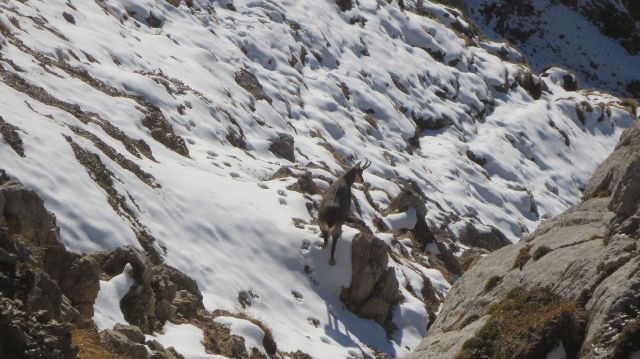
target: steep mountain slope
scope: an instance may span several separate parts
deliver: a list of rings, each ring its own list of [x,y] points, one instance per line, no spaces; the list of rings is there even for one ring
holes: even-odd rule
[[[538,71],[548,66],[559,65],[570,69],[576,73],[581,86],[602,89],[619,95],[640,98],[640,74],[636,69],[640,67],[640,7],[637,2],[626,0],[583,0],[561,1],[550,0],[534,1],[471,0],[463,2],[463,6],[473,21],[479,26],[482,33],[495,40],[506,38],[525,54],[526,60]]]
[[[381,352],[398,357],[417,346],[460,268],[454,253],[471,246],[494,250],[535,228],[541,219],[558,213],[578,201],[594,168],[609,154],[624,129],[636,116],[615,97],[592,91],[573,91],[574,76],[554,67],[538,77],[524,65],[507,62],[492,54],[502,45],[478,39],[457,10],[431,3],[269,0],[224,1],[99,0],[0,3],[0,30],[3,36],[0,63],[1,168],[43,197],[45,207],[56,215],[62,241],[70,251],[98,253],[101,281],[93,309],[99,330],[127,320],[166,346],[185,347],[183,338],[209,335],[201,321],[216,318],[260,352],[271,354],[261,341],[268,331],[231,314],[241,312],[270,326],[280,353],[302,351],[317,358],[356,357]],[[366,157],[373,162],[362,185],[356,185],[354,211],[338,244],[337,266],[328,266],[329,251],[321,249],[315,218],[322,191],[349,166]],[[142,294],[159,308],[165,288],[158,284],[168,275],[175,284],[166,304],[181,309],[166,317],[142,306],[134,316],[117,303]],[[219,347],[206,345],[183,354],[187,357],[206,357],[223,352]],[[105,256],[123,257],[116,270],[105,268]],[[182,310],[184,303],[196,302],[209,313]],[[160,279],[137,275],[140,262]],[[132,262],[133,281],[128,276],[124,262]],[[369,283],[351,274],[372,274]]]
[[[500,357],[541,358],[553,351],[561,352],[568,358],[634,358],[640,355],[639,329],[640,317],[639,305],[640,271],[638,252],[639,222],[638,209],[640,126],[637,122],[624,133],[614,153],[601,165],[592,178],[582,202],[556,217],[542,223],[532,235],[516,244],[499,250],[482,259],[458,280],[447,297],[436,321],[430,330],[426,339],[411,357],[416,358],[465,358]],[[517,329],[508,320],[516,317]]]

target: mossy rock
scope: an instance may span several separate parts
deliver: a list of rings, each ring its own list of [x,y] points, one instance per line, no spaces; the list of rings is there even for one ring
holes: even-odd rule
[[[543,257],[545,255],[552,251],[552,249],[548,247],[543,245],[543,246],[538,247],[534,252],[532,257],[534,261],[536,261]]]
[[[577,305],[575,300],[560,297],[547,288],[531,290],[527,290],[521,287],[516,287],[508,294],[506,298],[492,308],[489,313],[491,316],[472,338],[466,341],[456,359],[468,359],[493,358],[497,359],[518,358],[544,358],[560,341],[564,345],[568,358],[576,358],[583,338],[585,312]]]
[[[503,279],[499,276],[495,275],[488,279],[485,285],[484,290],[485,293],[490,291],[496,287],[501,281]]]

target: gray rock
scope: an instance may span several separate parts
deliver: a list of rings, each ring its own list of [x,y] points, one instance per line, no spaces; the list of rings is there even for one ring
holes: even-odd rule
[[[383,212],[384,216],[393,213],[400,213],[408,211],[411,208],[415,209],[417,221],[413,229],[411,230],[415,239],[424,247],[428,243],[435,241],[435,236],[425,220],[426,212],[427,212],[425,204],[427,201],[426,197],[417,184],[410,182],[406,182],[402,184],[403,188],[399,195],[394,198],[389,205]]]
[[[10,229],[13,233],[20,233],[27,241],[31,241],[36,245],[58,244],[58,230],[55,223],[55,217],[45,209],[43,201],[41,197],[33,191],[14,181],[10,181],[0,186],[0,197],[2,197],[4,221],[13,223]]]
[[[342,290],[340,298],[349,310],[364,318],[375,320],[389,332],[393,330],[391,307],[400,300],[399,285],[393,268],[388,268],[388,248],[382,240],[376,238],[369,240],[364,234],[358,234],[352,241],[352,277],[350,287]]]
[[[460,256],[458,260],[460,264],[463,271],[466,272],[481,259],[487,254],[490,253],[488,250],[480,248],[469,248]]]
[[[122,332],[114,330],[104,330],[100,332],[100,339],[116,354],[120,357],[130,359],[148,359],[148,354],[144,345],[132,341]]]
[[[437,241],[436,244],[439,252],[436,256],[444,265],[447,270],[451,273],[457,275],[462,275],[463,271],[457,257],[454,255],[449,243],[446,243],[441,241]]]
[[[271,152],[278,156],[286,159],[292,162],[296,162],[295,161],[294,140],[292,136],[284,133],[278,133],[278,138],[272,139],[269,148]]]
[[[113,329],[113,330],[125,335],[128,339],[134,343],[143,344],[145,343],[145,336],[139,328],[133,326],[118,324],[116,324]]]
[[[61,290],[81,312],[85,317],[90,318],[93,316],[93,306],[100,287],[99,280],[100,269],[98,263],[88,256],[83,256],[73,261],[62,276],[59,285]]]
[[[235,78],[236,83],[246,90],[257,100],[264,100],[268,102],[268,103],[272,103],[272,99],[265,93],[263,88],[256,76],[248,70],[243,68],[236,73]]]

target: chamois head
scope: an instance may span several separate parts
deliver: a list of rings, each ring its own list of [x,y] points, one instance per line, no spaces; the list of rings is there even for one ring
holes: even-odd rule
[[[345,173],[344,177],[349,183],[351,186],[354,182],[359,183],[363,183],[363,179],[362,175],[364,170],[371,166],[371,162],[365,158],[364,163],[361,161],[356,164]]]

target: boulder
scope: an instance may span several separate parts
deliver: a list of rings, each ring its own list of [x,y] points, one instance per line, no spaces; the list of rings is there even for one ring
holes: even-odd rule
[[[370,240],[363,234],[359,234],[352,240],[352,277],[350,287],[342,290],[340,298],[349,310],[364,318],[372,319],[381,325],[389,332],[393,331],[392,316],[392,307],[400,301],[399,285],[393,268],[388,267],[388,246],[381,240],[377,238]]]
[[[288,160],[295,163],[294,140],[292,136],[288,134],[282,133],[277,133],[278,137],[272,139],[270,144],[269,149],[275,155]]]
[[[55,221],[55,216],[46,210],[42,199],[38,194],[19,183],[14,181],[10,181],[0,186],[0,203],[3,203],[3,213],[4,221],[9,223],[9,228],[12,234],[20,233],[23,238],[35,245],[42,246],[58,243],[58,231]]]
[[[272,100],[265,92],[263,88],[259,81],[254,74],[247,69],[243,68],[236,73],[235,78],[236,83],[250,93],[257,100],[264,100],[271,104]]]

